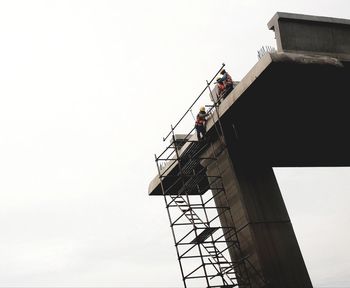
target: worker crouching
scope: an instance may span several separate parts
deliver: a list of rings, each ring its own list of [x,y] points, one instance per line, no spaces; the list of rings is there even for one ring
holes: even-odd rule
[[[199,113],[198,113],[196,118],[195,127],[197,134],[197,139],[200,140],[204,138],[206,133],[206,122],[207,114],[205,110],[205,107],[201,107]]]
[[[218,87],[218,93],[219,99],[225,99],[227,96],[234,88],[232,77],[229,75],[225,69],[224,69],[219,73],[223,76],[216,79]]]

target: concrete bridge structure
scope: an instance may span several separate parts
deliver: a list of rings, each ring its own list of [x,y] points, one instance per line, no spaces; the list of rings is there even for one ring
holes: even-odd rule
[[[215,147],[222,145],[219,138],[214,137],[215,122],[220,120],[225,143],[218,158],[224,186],[228,196],[228,203],[233,214],[233,223],[237,230],[243,253],[250,256],[255,267],[266,281],[262,282],[255,277],[251,270],[251,287],[295,288],[312,286],[291,222],[272,168],[283,167],[350,166],[350,139],[349,135],[350,117],[348,105],[350,94],[350,20],[278,12],[268,24],[268,28],[274,31],[277,43],[277,52],[265,54],[217,108],[218,114],[208,123],[207,132]],[[149,195],[162,195],[161,180],[156,176],[149,185]],[[218,195],[214,201],[220,207],[226,200]],[[231,219],[220,217],[221,222],[225,227]],[[162,182],[166,186],[171,186],[173,180],[169,179]],[[230,249],[231,259],[237,257],[235,250]],[[180,149],[180,154],[185,152],[190,142]],[[169,175],[178,168],[175,164],[169,171]],[[206,168],[205,173],[210,174],[210,163]],[[205,186],[206,181],[200,184]]]

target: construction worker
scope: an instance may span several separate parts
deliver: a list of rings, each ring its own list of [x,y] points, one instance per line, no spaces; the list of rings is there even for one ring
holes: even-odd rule
[[[197,139],[200,140],[205,137],[206,131],[206,120],[207,114],[203,105],[200,109],[199,113],[197,115],[195,123],[195,127],[197,134]]]
[[[223,76],[220,78],[220,82],[222,82],[224,86],[224,90],[221,95],[224,100],[228,94],[232,91],[234,87],[233,86],[233,81],[231,77],[226,71],[224,68],[220,73]],[[219,82],[218,80],[217,82]]]
[[[221,78],[220,77],[216,79],[216,83],[214,84],[217,84],[218,90],[218,99],[220,100],[225,89],[225,86]]]

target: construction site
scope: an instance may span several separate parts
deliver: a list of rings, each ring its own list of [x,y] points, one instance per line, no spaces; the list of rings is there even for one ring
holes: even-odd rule
[[[326,17],[277,12],[267,25],[276,38],[276,49],[268,49],[259,54],[259,60],[241,81],[233,81],[233,89],[225,95],[219,91],[218,78],[226,68],[224,63],[211,75],[202,91],[193,97],[193,102],[186,111],[179,111],[179,119],[163,138],[165,149],[155,154],[157,173],[149,185],[148,192],[150,196],[163,197],[179,264],[179,275],[185,288],[192,287],[306,288],[313,287],[278,184],[273,171],[273,167],[331,167],[350,166],[350,141],[347,134],[350,118],[347,107],[350,81],[350,20]],[[194,125],[194,117],[205,102],[205,132],[200,139]]]

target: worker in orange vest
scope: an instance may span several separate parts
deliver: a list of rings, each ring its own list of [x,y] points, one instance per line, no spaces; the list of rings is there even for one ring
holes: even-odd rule
[[[220,99],[221,98],[223,94],[225,89],[225,85],[224,84],[220,77],[216,79],[216,83],[214,84],[217,84],[218,90],[218,99]]]
[[[195,127],[197,134],[197,139],[200,140],[205,137],[206,131],[206,120],[207,114],[205,110],[205,107],[202,106],[200,109],[199,113],[197,115],[195,123]]]
[[[232,91],[234,87],[233,86],[233,81],[231,77],[224,68],[220,73],[222,76],[218,82],[219,84],[219,81],[222,82],[224,86],[224,90],[221,95],[223,99]]]

